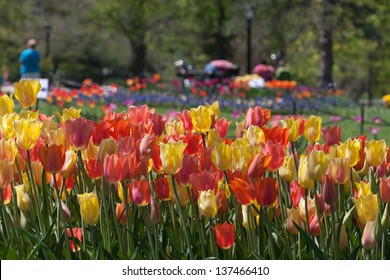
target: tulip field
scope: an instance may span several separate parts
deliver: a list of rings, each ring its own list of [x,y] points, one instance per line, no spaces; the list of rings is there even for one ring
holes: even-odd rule
[[[221,116],[221,107],[218,101],[207,103],[178,112],[168,118],[147,105],[137,106],[130,104],[121,112],[107,110],[102,118],[95,120],[84,117],[81,109],[63,107],[53,115],[47,115],[31,109],[36,105],[40,84],[34,80],[22,80],[14,85],[14,94],[0,94],[0,259],[82,259],[133,259],[142,260],[199,259],[346,260],[375,260],[390,259],[389,203],[390,199],[390,149],[383,140],[361,135],[344,135],[342,126],[325,126],[320,116],[284,115],[271,123],[272,111],[264,106],[253,106],[240,113],[241,117],[235,124]],[[234,136],[227,135],[233,128]]]

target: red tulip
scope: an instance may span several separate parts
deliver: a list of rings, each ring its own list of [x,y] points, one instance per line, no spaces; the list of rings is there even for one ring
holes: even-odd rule
[[[245,117],[246,123],[246,128],[247,128],[252,125],[254,125],[262,128],[263,127],[267,124],[270,119],[271,113],[272,112],[268,109],[263,109],[259,106],[254,108],[249,108],[247,112]]]
[[[159,199],[163,201],[170,200],[170,194],[169,183],[167,177],[160,177],[156,178],[153,186],[156,193]]]
[[[338,198],[338,193],[331,175],[327,174],[329,175],[324,175],[322,178],[322,195],[325,202],[326,203],[331,206],[335,204],[337,202]]]
[[[119,182],[122,178],[122,176],[123,172],[121,163],[119,159],[118,155],[114,154],[112,155],[106,155],[104,159],[103,165],[103,169],[104,179],[111,184],[113,184]]]
[[[263,128],[264,136],[265,134],[265,139],[270,140],[274,143],[280,143],[284,149],[286,148],[289,142],[289,128],[283,128],[279,126],[276,126],[271,129],[266,127]]]
[[[273,207],[275,203],[278,193],[278,184],[276,180],[276,178],[268,177],[266,178],[262,178],[264,179],[259,178],[254,181],[254,183],[256,187],[256,198],[257,202],[260,206],[267,207]]]
[[[386,178],[380,178],[380,195],[384,203],[390,203],[390,177]]]
[[[263,154],[271,157],[271,159],[268,165],[268,170],[275,172],[282,166],[284,159],[284,149],[281,143],[274,143],[270,140],[268,140],[264,146],[263,144]]]
[[[296,208],[298,207],[301,200],[302,197],[303,199],[305,195],[305,191],[304,188],[301,187],[298,180],[293,180],[290,184],[290,194],[292,205],[295,209]]]
[[[224,138],[227,134],[229,125],[231,122],[232,121],[228,121],[224,118],[221,118],[217,120],[215,124],[215,128],[216,128],[218,133],[221,138]]]
[[[174,175],[177,182],[182,185],[186,185],[190,182],[189,179],[190,175],[197,172],[198,170],[198,159],[196,155],[192,155],[184,154],[183,161],[183,166],[181,170],[179,172]]]
[[[341,130],[342,128],[336,125],[332,127],[327,126],[327,127],[322,129],[322,130],[324,137],[324,143],[328,146],[336,145],[340,142],[341,134]]]
[[[94,126],[92,121],[87,120],[83,118],[76,118],[78,119],[71,120],[67,120],[65,123],[65,128],[66,132],[69,142],[74,149],[77,150],[83,150],[87,147],[93,131],[94,130]]]
[[[73,228],[72,233],[71,231],[68,227],[66,230],[67,231],[67,235],[69,238],[69,245],[73,253],[80,250],[80,246],[74,243],[74,240],[78,240],[81,244],[82,242],[82,229],[80,228]]]
[[[139,181],[135,179],[134,179],[130,185],[131,193],[130,192],[131,200],[132,202],[138,206],[144,206],[149,204],[150,202],[150,197],[151,193],[148,181],[146,179],[142,179]]]
[[[267,155],[265,155],[262,153],[257,153],[253,158],[248,164],[247,171],[247,173],[250,178],[258,178],[263,176],[271,160],[271,156]]]
[[[256,191],[251,183],[250,183],[246,180],[239,178],[235,178],[230,184],[231,189],[240,204],[245,205],[249,205],[253,203],[255,201],[256,197]]]
[[[218,246],[222,249],[228,249],[232,247],[235,241],[235,237],[234,226],[233,224],[229,224],[226,222],[222,223],[224,224],[217,224],[215,229],[216,239]]]
[[[100,179],[103,174],[103,166],[98,160],[92,159],[86,162],[86,169],[88,174],[91,179]]]

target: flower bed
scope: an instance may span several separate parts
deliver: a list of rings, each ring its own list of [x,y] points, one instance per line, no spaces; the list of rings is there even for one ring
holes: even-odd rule
[[[273,128],[267,127],[272,111],[257,106],[246,110],[244,121],[237,124],[235,139],[225,138],[230,122],[220,116],[220,108],[217,102],[182,111],[174,120],[168,121],[146,105],[138,107],[131,106],[123,113],[108,112],[98,123],[81,117],[81,110],[70,108],[55,116],[47,116],[27,109],[35,105],[39,84],[35,81],[22,81],[15,85],[15,97],[24,109],[14,113],[14,99],[6,95],[0,96],[0,198],[0,246],[3,259],[203,259],[207,258],[234,259],[388,259],[390,183],[389,175],[390,152],[384,140],[369,140],[364,136],[351,137],[340,143],[341,127],[323,127],[321,118],[313,115],[305,118],[298,115],[284,117]]]

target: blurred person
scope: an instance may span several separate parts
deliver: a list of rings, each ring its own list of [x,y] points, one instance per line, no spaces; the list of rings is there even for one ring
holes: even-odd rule
[[[40,78],[40,69],[39,65],[40,61],[40,53],[35,49],[38,42],[34,39],[32,38],[27,41],[27,49],[23,50],[20,56],[19,60],[21,64],[20,70],[21,78]]]

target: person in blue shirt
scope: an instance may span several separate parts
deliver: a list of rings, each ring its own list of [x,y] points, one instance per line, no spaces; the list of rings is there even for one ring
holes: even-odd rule
[[[20,70],[21,78],[40,78],[40,69],[39,65],[40,61],[40,53],[35,49],[38,42],[34,39],[29,39],[27,42],[27,49],[23,50],[20,56],[19,60],[21,64]]]

